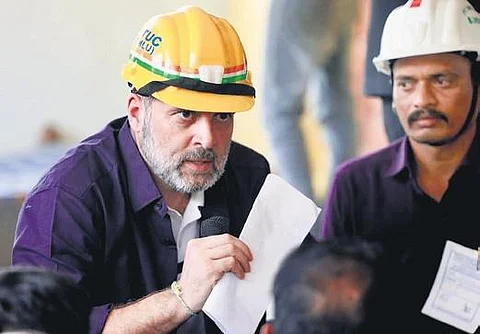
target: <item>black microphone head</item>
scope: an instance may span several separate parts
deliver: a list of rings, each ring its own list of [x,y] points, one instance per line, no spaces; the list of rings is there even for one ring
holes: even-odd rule
[[[213,216],[206,218],[200,222],[200,226],[199,237],[205,237],[213,235],[217,235],[227,233],[229,232],[229,218],[222,216]]]

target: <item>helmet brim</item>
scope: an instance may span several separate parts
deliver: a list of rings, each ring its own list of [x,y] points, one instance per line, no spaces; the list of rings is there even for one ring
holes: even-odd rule
[[[152,96],[161,101],[176,108],[202,112],[213,112],[217,113],[226,112],[241,112],[250,110],[254,106],[255,98],[252,96],[246,96],[226,95],[193,91],[181,88],[171,86],[151,94]]]

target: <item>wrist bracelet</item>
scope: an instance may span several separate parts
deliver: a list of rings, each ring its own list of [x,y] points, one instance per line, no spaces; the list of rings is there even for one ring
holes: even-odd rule
[[[181,287],[177,281],[173,281],[170,287],[172,291],[182,304],[187,310],[190,315],[191,316],[195,315],[195,312],[188,306],[184,300],[183,301],[182,294],[183,292]]]

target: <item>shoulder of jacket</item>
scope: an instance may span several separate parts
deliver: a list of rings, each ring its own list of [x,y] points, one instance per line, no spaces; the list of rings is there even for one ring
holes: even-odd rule
[[[252,149],[239,143],[232,141],[228,162],[230,164],[233,166],[240,167],[265,168],[269,169],[269,164],[267,160],[264,156]]]

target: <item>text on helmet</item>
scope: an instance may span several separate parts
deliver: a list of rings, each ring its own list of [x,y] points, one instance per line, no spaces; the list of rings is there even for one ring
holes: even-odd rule
[[[138,47],[146,52],[151,55],[152,55],[155,50],[160,44],[162,40],[162,38],[154,33],[147,29],[143,32],[141,39],[138,42]]]

